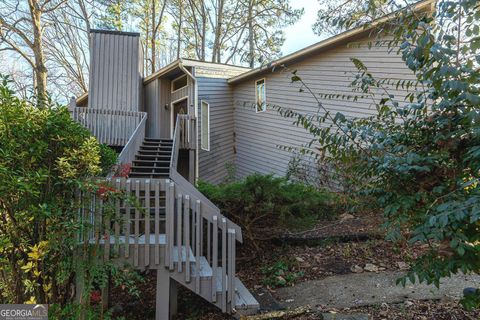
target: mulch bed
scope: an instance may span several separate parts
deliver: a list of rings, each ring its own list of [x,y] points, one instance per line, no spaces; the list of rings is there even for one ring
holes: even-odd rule
[[[367,214],[363,214],[360,216],[330,221],[319,221],[314,228],[305,231],[295,232],[286,232],[281,238],[290,241],[288,242],[294,241],[334,239],[346,241],[365,240],[368,238],[384,238],[385,232],[380,227],[383,222],[381,215],[371,213]],[[350,216],[349,214],[345,214],[342,216]]]

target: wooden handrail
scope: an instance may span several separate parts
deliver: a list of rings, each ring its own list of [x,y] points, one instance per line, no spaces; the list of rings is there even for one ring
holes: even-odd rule
[[[187,137],[190,133],[190,140],[188,144],[190,145],[195,141],[192,141],[195,137],[190,121],[195,121],[194,117],[189,115],[184,115],[178,114],[173,136],[172,154],[170,162],[170,178],[181,191],[185,195],[190,195],[192,198],[200,200],[203,207],[202,213],[209,222],[213,223],[213,216],[223,217],[219,208],[206,197],[193,185],[177,171],[179,148],[180,150],[180,136],[181,128],[188,128],[187,133],[183,135]],[[235,230],[236,238],[238,242],[243,242],[242,232],[240,227],[227,218],[227,228]],[[186,121],[188,125],[184,125]]]
[[[139,150],[140,146],[143,142],[145,137],[145,129],[147,118],[147,113],[143,112],[139,112],[142,117],[140,122],[129,139],[127,143],[122,150],[118,157],[117,164],[121,165],[128,163],[132,163],[135,158],[135,153]],[[114,172],[111,172],[109,176],[110,178]]]

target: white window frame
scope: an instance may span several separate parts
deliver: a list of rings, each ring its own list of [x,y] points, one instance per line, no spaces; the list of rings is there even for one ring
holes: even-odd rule
[[[260,78],[262,79],[257,79],[255,82],[255,112],[258,113],[266,112],[267,107],[266,94],[266,78]],[[264,91],[264,105],[262,106],[262,110],[259,111],[258,108],[258,93],[257,86],[258,82],[262,81],[263,79]]]
[[[184,74],[180,75],[180,76],[176,78],[171,81],[171,93],[173,93],[184,88],[188,86],[188,77],[187,80],[186,85],[176,89],[175,91],[174,88],[174,83],[182,78],[187,77],[187,74]]]
[[[200,112],[201,112],[200,116],[201,122],[201,149],[206,151],[210,151],[210,105],[207,101],[203,100],[200,101],[201,107]],[[204,110],[203,107],[205,103],[207,107],[207,127],[208,125],[207,134],[207,145],[205,149],[204,144],[203,138],[204,140],[203,133],[204,127],[203,118],[204,120],[203,114]]]

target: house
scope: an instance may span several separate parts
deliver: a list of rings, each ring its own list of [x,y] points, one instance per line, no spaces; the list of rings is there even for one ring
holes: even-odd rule
[[[248,314],[258,310],[258,303],[235,275],[235,243],[242,240],[241,229],[221,214],[220,210],[197,190],[194,185],[198,178],[220,184],[227,175],[226,163],[234,165],[238,179],[256,172],[284,175],[292,155],[277,145],[300,146],[310,140],[308,133],[267,106],[278,105],[311,114],[318,112],[318,103],[311,94],[299,91],[298,85],[291,83],[289,70],[295,70],[315,93],[351,93],[349,85],[356,71],[349,58],[360,58],[375,76],[384,78],[413,79],[413,75],[398,55],[384,46],[369,47],[368,42],[388,39],[371,31],[391,17],[387,16],[366,27],[353,29],[298,51],[257,69],[185,59],[175,61],[151,75],[144,78],[139,33],[92,30],[89,92],[71,102],[72,117],[91,130],[98,140],[120,150],[119,164],[132,165],[128,178],[110,178],[115,186],[137,197],[145,210],[138,210],[127,205],[119,206],[116,213],[127,221],[123,229],[117,225],[103,242],[107,257],[113,246],[119,252],[116,256],[140,269],[150,268],[157,271],[157,319],[166,319],[175,312],[176,285],[181,284],[228,313]],[[332,99],[324,102],[324,106],[333,113],[340,111],[347,116],[371,115],[376,112],[368,99],[355,101]],[[433,0],[416,3],[414,10],[431,11]],[[401,99],[408,92],[393,88],[393,93]]]

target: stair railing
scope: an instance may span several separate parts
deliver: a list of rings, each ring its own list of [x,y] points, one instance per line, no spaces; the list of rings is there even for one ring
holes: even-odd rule
[[[145,138],[145,131],[147,116],[147,112],[137,112],[142,116],[140,121],[122,150],[117,160],[117,165],[121,165],[130,163],[131,164],[135,158],[136,154],[143,142]],[[111,172],[108,177],[111,177],[115,172]]]
[[[231,312],[234,305],[235,281],[235,259],[236,241],[242,242],[242,233],[240,227],[222,215],[219,209],[177,171],[179,148],[190,148],[195,143],[194,124],[194,117],[185,115],[178,115],[174,132],[170,170],[170,180],[166,184],[166,241],[167,245],[165,257],[165,266],[171,270],[175,270],[175,261],[182,261],[183,251],[179,248],[185,248],[185,264],[177,263],[177,272],[185,274],[184,283],[191,283],[190,257],[188,253],[190,246],[195,257],[194,290],[200,295],[202,290],[199,273],[203,256],[212,268],[212,280],[209,300],[219,304],[223,312]],[[221,294],[221,298],[217,297],[217,285]]]
[[[96,137],[99,142],[112,146],[125,146],[134,132],[146,115],[144,112],[129,111],[123,110],[101,109],[82,107],[76,107],[70,110],[72,118],[86,128]]]
[[[92,182],[96,187],[89,191],[79,191],[76,196],[79,204],[78,215],[81,227],[78,239],[79,243],[103,244],[105,260],[111,257],[130,260],[133,267],[146,268],[158,268],[162,263],[162,249],[164,242],[162,238],[165,233],[164,197],[166,189],[166,179],[120,178],[108,179],[102,178]]]

